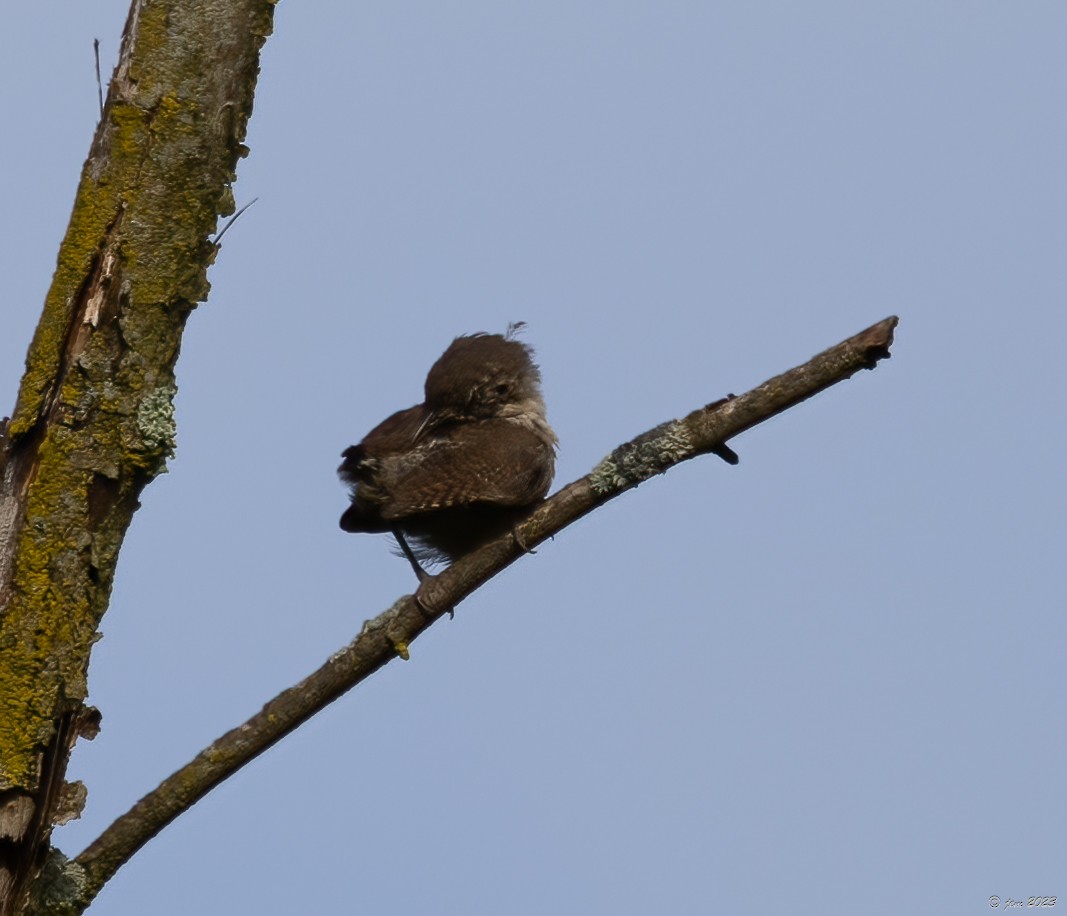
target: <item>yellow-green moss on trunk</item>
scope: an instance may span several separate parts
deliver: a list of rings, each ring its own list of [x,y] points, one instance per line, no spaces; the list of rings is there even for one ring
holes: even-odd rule
[[[210,239],[219,215],[233,211],[232,183],[240,157],[258,68],[258,52],[270,29],[274,4],[268,0],[195,0],[178,6],[164,0],[144,0],[134,6],[102,120],[86,162],[44,310],[27,357],[27,368],[9,428],[10,497],[20,500],[0,618],[0,788],[36,789],[41,757],[58,717],[85,699],[89,655],[108,601],[117,555],[143,486],[163,469],[174,448],[174,370],[186,317],[209,290],[206,272],[216,253]]]

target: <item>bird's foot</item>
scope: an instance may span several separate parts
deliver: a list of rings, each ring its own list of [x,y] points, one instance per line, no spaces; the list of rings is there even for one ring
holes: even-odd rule
[[[517,525],[512,527],[512,535],[516,544],[523,553],[528,554],[536,554],[536,549],[529,547],[526,542],[518,526]]]
[[[454,620],[455,612],[455,607],[449,607],[443,610],[439,611],[429,603],[416,591],[412,596],[417,607],[429,621],[436,619],[446,612],[450,618]]]

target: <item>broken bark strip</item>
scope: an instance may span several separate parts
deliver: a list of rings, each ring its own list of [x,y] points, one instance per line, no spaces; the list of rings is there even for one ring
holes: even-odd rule
[[[108,602],[119,548],[144,486],[162,470],[174,446],[174,367],[186,318],[208,291],[206,272],[217,251],[210,239],[219,215],[233,212],[232,188],[252,105],[260,49],[272,27],[272,0],[193,0],[179,5],[163,0],[134,0],[122,40],[120,58],[81,179],[54,276],[28,357],[15,411],[0,437],[0,916],[24,911],[26,893],[43,863],[56,808],[64,804],[63,777],[71,745],[92,715],[83,708],[90,651]]]
[[[588,475],[566,486],[544,502],[518,528],[518,539],[509,534],[477,550],[421,585],[417,596],[404,596],[379,616],[366,622],[355,640],[332,656],[320,669],[267,703],[258,714],[224,735],[134,805],[66,867],[81,883],[88,901],[140,847],[212,789],[302,723],[397,656],[407,659],[409,644],[436,620],[524,553],[517,540],[531,548],[626,490],[682,461],[718,450],[727,440],[889,356],[897,319],[891,317],[745,394],[700,408],[681,420],[670,421],[617,448]]]

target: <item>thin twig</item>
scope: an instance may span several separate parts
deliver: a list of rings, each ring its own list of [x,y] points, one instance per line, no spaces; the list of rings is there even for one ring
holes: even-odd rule
[[[242,214],[254,204],[258,201],[258,196],[235,212],[222,229],[213,240],[213,244],[217,246],[223,236]]]
[[[83,869],[85,899],[90,901],[104,884],[139,848],[218,784],[396,656],[407,659],[409,644],[437,619],[529,549],[621,493],[689,458],[719,452],[725,441],[887,357],[898,319],[891,317],[745,394],[712,403],[679,420],[669,421],[612,451],[590,474],[566,486],[539,506],[516,530],[457,560],[451,567],[419,584],[418,596],[404,595],[388,610],[364,624],[358,636],[302,682],[280,693],[244,724],[225,734],[112,823],[73,863]]]
[[[96,77],[98,88],[98,100],[100,117],[103,119],[104,107],[100,66],[99,44],[99,39],[94,38],[93,42],[94,52]]]

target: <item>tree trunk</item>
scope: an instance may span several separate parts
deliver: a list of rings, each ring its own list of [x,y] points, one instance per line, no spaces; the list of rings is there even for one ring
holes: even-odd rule
[[[251,109],[261,47],[272,28],[272,0],[191,0],[178,4],[157,0],[134,0],[102,117],[87,160],[12,418],[0,427],[0,914],[49,911],[49,881],[78,879],[74,868],[43,871],[53,824],[76,814],[83,789],[62,782],[69,753],[78,736],[92,737],[99,715],[84,705],[90,651],[108,603],[119,548],[144,486],[162,471],[174,447],[174,368],[187,315],[209,292],[206,272],[218,249],[210,237],[220,216],[234,211],[231,188]],[[90,902],[85,898],[69,910],[79,912]]]

